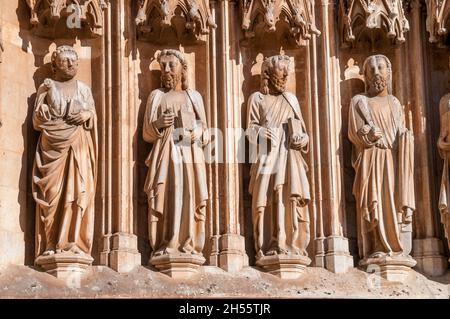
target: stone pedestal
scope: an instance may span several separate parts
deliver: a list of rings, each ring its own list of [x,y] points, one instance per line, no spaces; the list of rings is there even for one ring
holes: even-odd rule
[[[443,245],[441,240],[437,238],[427,238],[425,239],[415,239],[413,242],[413,257],[417,262],[416,269],[426,275],[433,276],[440,276],[445,274],[447,270],[447,261],[445,257],[443,251]]]
[[[43,269],[48,273],[54,276],[59,279],[65,280],[69,283],[79,282],[81,276],[88,267],[92,265],[93,259],[91,256],[84,254],[62,253],[52,255],[48,256],[41,256],[36,259],[35,264],[39,266]]]
[[[248,266],[248,258],[245,253],[245,238],[237,234],[225,234],[220,237],[219,242],[219,266],[223,269],[228,272],[235,272],[240,271],[243,267]]]
[[[410,256],[396,256],[392,257],[386,256],[381,258],[370,258],[362,260],[360,263],[361,266],[366,267],[366,272],[377,274],[383,278],[389,281],[396,282],[404,282],[412,271],[412,267],[416,266],[416,261]]]
[[[340,236],[330,236],[325,239],[325,250],[326,252],[325,257],[325,261],[326,269],[334,273],[345,273],[350,269],[354,267],[353,257],[349,254],[349,248],[348,239],[344,237]]]
[[[190,254],[181,253],[179,254],[169,254],[153,257],[151,258],[150,263],[157,269],[162,273],[167,275],[175,279],[187,279],[191,277],[197,273],[199,267],[205,263],[206,259],[202,256]]]
[[[111,250],[109,254],[109,266],[114,270],[120,273],[129,272],[137,266],[141,264],[141,256],[137,249],[137,236],[132,234],[124,233],[116,233],[111,236]]]
[[[296,279],[302,276],[306,267],[311,263],[311,259],[305,256],[295,255],[276,255],[272,256],[265,256],[259,259],[255,264],[260,267],[265,271],[271,274],[279,277],[283,279]]]

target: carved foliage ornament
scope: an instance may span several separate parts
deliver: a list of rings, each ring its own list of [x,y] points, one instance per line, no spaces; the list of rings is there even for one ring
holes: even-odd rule
[[[140,38],[161,44],[166,44],[174,41],[178,43],[185,42],[189,42],[206,41],[206,35],[208,35],[211,28],[217,27],[211,14],[208,0],[139,0],[139,10],[136,19],[136,23]]]
[[[354,43],[360,40],[364,34],[375,34],[370,31],[380,31],[395,42],[402,44],[405,40],[404,34],[409,30],[409,23],[405,16],[402,1],[400,0],[345,0],[341,2],[341,18],[344,35],[344,41],[348,43]]]
[[[277,31],[277,22],[285,22],[289,27],[289,32],[299,46],[303,40],[307,40],[311,38],[312,34],[320,35],[320,31],[315,26],[313,2],[309,0],[242,0],[242,27],[247,38],[254,38],[260,31],[272,33]]]
[[[448,33],[448,30],[446,26],[449,20],[450,10],[450,2],[446,0],[427,0],[426,3],[427,7],[427,11],[426,28],[430,35],[428,40],[433,43],[445,40]]]
[[[31,12],[31,17],[30,21],[34,28],[38,30],[36,34],[49,37],[54,36],[54,31],[55,27],[62,18],[66,18],[66,24],[69,29],[87,29],[90,37],[93,37],[102,35],[102,31],[103,19],[102,10],[106,8],[107,4],[105,0],[26,0]]]

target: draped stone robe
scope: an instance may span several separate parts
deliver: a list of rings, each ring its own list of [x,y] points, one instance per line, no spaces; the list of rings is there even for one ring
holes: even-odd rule
[[[440,135],[438,141],[439,154],[443,160],[443,170],[441,179],[441,183],[439,201],[439,208],[441,215],[441,222],[443,223],[446,237],[450,243],[450,213],[449,209],[450,195],[450,182],[449,169],[450,151],[441,148],[450,149],[450,93],[440,99]]]
[[[200,236],[204,236],[205,208],[207,204],[208,196],[205,159],[203,149],[208,142],[207,122],[202,97],[198,92],[193,90],[184,90],[185,102],[180,105],[172,103],[163,89],[155,89],[149,96],[144,118],[143,135],[144,140],[154,145],[145,163],[149,168],[145,183],[144,189],[148,196],[149,212],[149,224],[157,222],[157,237],[152,247],[153,253],[167,249],[173,251],[201,254],[203,246]],[[165,112],[170,109],[177,115],[180,107],[194,115],[197,123],[202,129],[203,133],[199,141],[192,144],[188,141],[179,140],[179,134],[175,130],[174,126],[159,130],[155,127],[154,122]]]
[[[35,129],[41,132],[37,146],[32,176],[32,186],[33,196],[36,202],[36,256],[40,255],[49,247],[61,251],[69,250],[75,244],[83,253],[90,254],[92,248],[94,224],[94,203],[97,167],[97,137],[96,114],[94,102],[90,87],[79,81],[73,81],[76,88],[74,96],[65,96],[58,87],[59,82],[53,81],[54,87],[49,90],[44,83],[38,90],[33,115],[33,125]],[[81,125],[73,125],[66,122],[67,115],[77,113],[82,110],[86,110],[92,112],[92,117],[86,122]],[[50,112],[43,112],[44,105],[48,106]],[[45,115],[45,120],[39,119],[38,114]]]
[[[250,177],[249,191],[252,196],[252,207],[253,215],[257,214],[258,209],[264,208],[264,241],[262,249],[263,253],[276,248],[306,255],[306,248],[309,242],[309,213],[307,208],[310,198],[309,184],[307,178],[307,165],[303,158],[302,153],[308,153],[309,144],[299,150],[295,150],[289,147],[288,118],[294,118],[301,121],[302,132],[293,132],[297,134],[306,134],[306,130],[298,101],[295,95],[285,92],[277,96],[272,106],[263,93],[255,92],[250,97],[248,103],[248,125],[247,136],[253,148],[257,153],[251,168]],[[280,137],[279,143],[264,145],[266,139],[259,135],[261,127],[270,128],[276,128]],[[280,217],[284,222],[285,226],[278,235],[274,220],[278,209],[282,210]],[[299,222],[299,233],[296,242],[292,242],[293,228],[293,217]],[[280,203],[276,197],[276,190],[281,192],[282,199]]]
[[[361,257],[368,258],[373,254],[381,252],[390,255],[403,254],[405,246],[401,239],[402,225],[410,225],[413,217],[409,214],[405,214],[406,208],[415,209],[414,185],[413,174],[414,159],[413,136],[405,127],[403,109],[399,102],[394,96],[390,95],[385,98],[370,98],[364,95],[358,95],[352,98],[349,113],[349,139],[353,143],[352,164],[356,172],[353,188],[353,193],[356,199],[358,234],[358,240]],[[362,127],[371,122],[382,131],[386,148],[379,147],[368,139],[367,135],[362,133]]]

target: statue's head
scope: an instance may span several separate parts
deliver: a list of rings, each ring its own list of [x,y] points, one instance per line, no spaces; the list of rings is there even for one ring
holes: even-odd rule
[[[262,63],[261,74],[261,92],[264,94],[275,93],[283,93],[286,89],[286,85],[287,79],[289,72],[290,58],[285,55],[276,55],[268,58]]]
[[[372,55],[367,58],[364,63],[363,68],[365,80],[366,93],[374,96],[379,94],[386,90],[388,94],[392,94],[392,68],[391,63],[387,57],[383,55]]]
[[[62,81],[66,81],[71,79],[75,77],[77,73],[78,69],[78,57],[77,53],[74,48],[70,46],[65,45],[59,47],[53,52],[51,62],[52,66],[52,70],[54,74],[56,80]]]
[[[163,86],[168,89],[174,89],[181,84],[181,89],[185,90],[188,88],[187,75],[187,62],[182,53],[179,51],[171,49],[162,50],[158,57],[158,61],[160,65],[161,71],[161,81]]]

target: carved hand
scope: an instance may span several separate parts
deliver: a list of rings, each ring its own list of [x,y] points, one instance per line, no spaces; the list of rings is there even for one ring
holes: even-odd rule
[[[202,127],[198,126],[191,132],[190,139],[191,139],[191,143],[193,143],[200,139],[203,133]]]
[[[172,112],[168,113],[163,113],[154,123],[154,124],[157,129],[161,129],[169,127],[173,125],[174,124],[175,114]]]
[[[370,141],[375,142],[382,138],[383,136],[383,134],[381,130],[377,127],[372,127],[370,131],[369,131],[367,135]]]
[[[66,121],[68,124],[75,125],[80,125],[87,121],[91,118],[92,114],[90,111],[81,111],[81,112],[74,114],[72,114],[68,116]]]
[[[439,137],[437,144],[438,144],[438,148],[443,151],[446,152],[450,151],[450,143],[446,142],[445,139],[446,138]]]
[[[291,148],[295,150],[299,150],[307,145],[309,141],[309,137],[307,134],[297,135],[299,134],[295,134],[290,137],[290,142]]]
[[[42,122],[50,121],[51,120],[51,116],[50,111],[48,105],[45,104],[41,104],[38,110],[36,110],[38,119]]]

